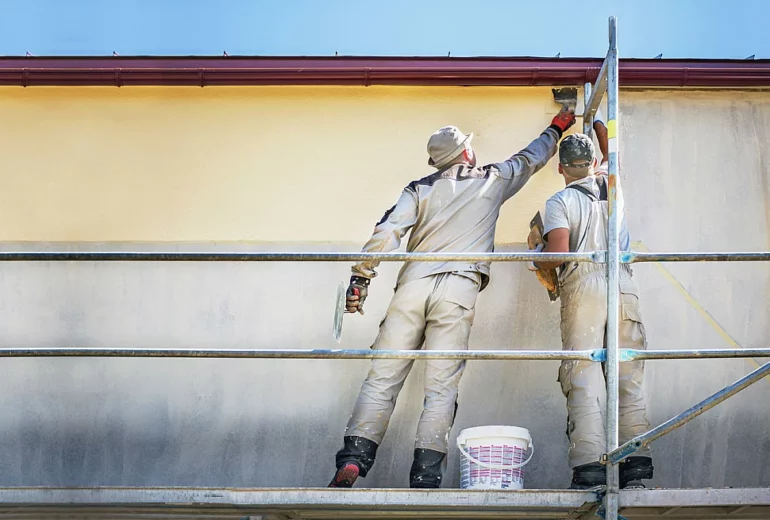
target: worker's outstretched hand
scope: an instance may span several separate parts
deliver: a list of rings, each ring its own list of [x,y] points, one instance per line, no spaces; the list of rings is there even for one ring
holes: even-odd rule
[[[346,312],[351,313],[358,312],[363,315],[364,314],[363,307],[364,302],[368,294],[369,279],[357,276],[352,276],[346,294]]]
[[[562,132],[566,131],[569,128],[574,124],[576,119],[575,115],[574,110],[570,110],[563,108],[552,120],[551,124],[560,128]]]

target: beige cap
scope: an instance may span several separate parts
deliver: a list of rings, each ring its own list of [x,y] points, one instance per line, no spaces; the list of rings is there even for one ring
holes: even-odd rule
[[[470,143],[473,137],[473,133],[466,136],[456,126],[447,126],[436,131],[430,138],[427,145],[427,150],[429,157],[428,164],[437,168],[441,168],[461,154]]]

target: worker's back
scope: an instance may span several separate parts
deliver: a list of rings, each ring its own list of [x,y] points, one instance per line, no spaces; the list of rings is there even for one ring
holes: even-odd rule
[[[527,147],[504,161],[476,168],[464,163],[450,165],[431,175],[410,183],[403,191],[398,201],[376,225],[372,236],[363,248],[364,252],[391,251],[399,247],[402,238],[407,232],[411,232],[407,248],[411,252],[489,252],[493,250],[495,228],[501,205],[520,190],[536,171],[542,168],[554,154],[561,131],[552,124]],[[488,262],[407,262],[399,275],[398,285],[430,275],[451,272],[475,273],[484,288],[488,282],[490,267]],[[365,260],[352,267],[352,275],[372,279],[376,274],[377,260]]]
[[[500,170],[494,163],[483,167],[471,168],[466,165],[455,165],[410,184],[406,189],[414,192],[417,200],[417,218],[409,239],[407,249],[411,252],[489,252],[493,250],[496,225],[502,203],[506,200],[505,188],[508,183],[500,174]],[[400,277],[402,282],[438,272],[469,271],[479,272],[486,283],[489,273],[489,263],[448,262],[444,263],[413,262],[404,264]]]
[[[583,252],[604,251],[608,250],[608,226],[607,175],[600,169],[596,175],[592,175],[571,183],[564,189],[552,196],[546,204],[546,212],[549,221],[546,226],[549,231],[554,225],[554,219],[566,220],[563,224],[569,231],[569,247],[571,252]],[[606,272],[606,264],[597,264],[590,262],[567,262],[561,268],[559,277],[563,283],[597,271]],[[619,245],[621,250],[630,250],[630,238],[624,216],[621,214]],[[622,271],[629,271],[626,267]]]

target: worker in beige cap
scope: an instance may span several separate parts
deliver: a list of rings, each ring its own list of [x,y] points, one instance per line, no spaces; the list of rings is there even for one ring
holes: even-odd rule
[[[403,191],[398,201],[376,225],[372,236],[363,248],[363,252],[386,252],[399,248],[403,236],[411,230],[407,246],[408,252],[463,253],[484,253],[493,251],[495,227],[502,204],[520,190],[535,172],[541,169],[555,153],[558,140],[566,129],[574,123],[574,113],[562,110],[543,133],[524,149],[503,162],[477,167],[475,154],[471,145],[473,134],[466,135],[453,126],[441,128],[430,137],[427,147],[430,165],[437,169],[435,173],[409,184]],[[477,295],[489,283],[490,265],[484,262],[406,262],[400,272],[395,292],[372,348],[389,350],[416,349],[467,350]],[[383,439],[399,393],[412,365],[412,360],[375,359],[361,389],[346,429],[343,448],[336,455],[337,470],[329,487],[351,487],[359,476],[365,476],[374,464],[377,449]],[[427,360],[426,364],[424,409],[417,428],[413,462],[410,474],[410,488],[439,488],[442,479],[449,435],[456,413],[458,387],[466,362],[455,360]],[[366,261],[354,265],[347,295],[347,311],[362,313],[371,279],[376,276],[377,261]]]

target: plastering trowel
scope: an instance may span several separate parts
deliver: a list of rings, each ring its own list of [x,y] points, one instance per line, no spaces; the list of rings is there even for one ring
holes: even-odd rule
[[[341,340],[343,320],[343,317],[346,311],[346,289],[344,283],[340,282],[337,289],[334,318],[333,323],[333,338],[339,343]]]
[[[573,87],[564,87],[566,88],[552,89],[554,101],[564,107],[565,109],[575,111],[577,106],[577,88]]]

